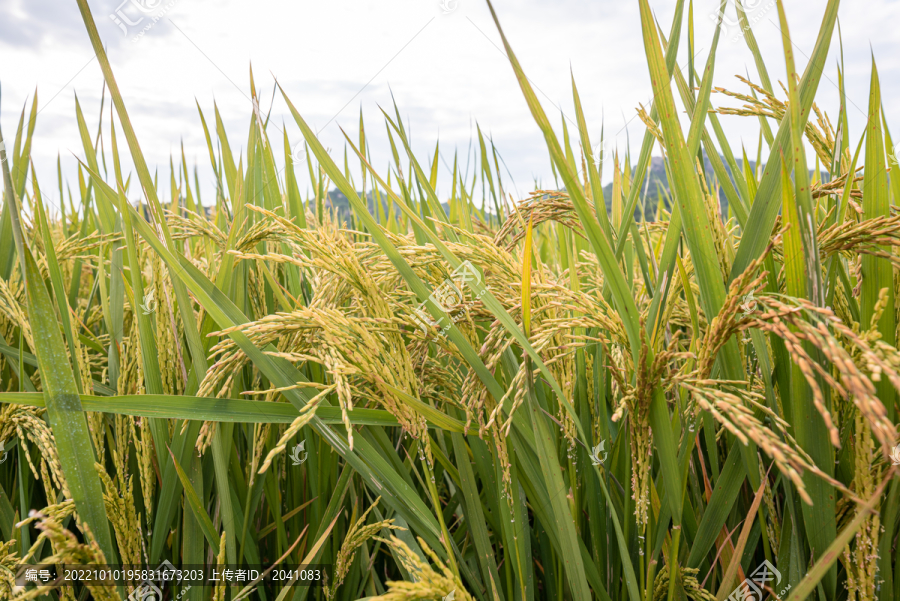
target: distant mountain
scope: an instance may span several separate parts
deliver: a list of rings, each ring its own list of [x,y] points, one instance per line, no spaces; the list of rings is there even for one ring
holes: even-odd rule
[[[644,209],[642,212],[640,199],[636,205],[634,218],[641,220],[644,214],[649,221],[655,220],[660,194],[664,197],[663,203],[667,210],[671,209],[669,200],[671,195],[663,159],[659,157],[651,157],[648,170],[640,189]],[[704,153],[704,170],[707,186],[718,189],[720,209],[723,215],[727,215],[728,201],[718,182],[711,163]],[[349,200],[338,188],[328,191],[325,206],[337,209],[346,220],[351,212]],[[611,212],[613,183],[608,183],[603,189],[607,212]],[[376,201],[371,191],[366,194],[370,213],[377,216]],[[724,157],[719,157],[733,186],[734,178]],[[383,209],[387,215],[386,197],[382,194],[381,199]],[[737,168],[743,170],[743,159],[736,159]],[[756,171],[756,161],[749,161],[750,170]],[[822,172],[819,177],[824,181],[828,180],[827,172]],[[441,204],[449,215],[449,204],[445,202]],[[811,177],[814,172],[810,170]]]
[[[335,188],[327,192],[324,204],[327,209],[337,209],[342,218],[347,219],[351,211],[349,200],[339,189]],[[371,214],[377,216],[377,202],[373,193],[370,190],[366,195],[368,209]],[[381,194],[381,208],[386,216],[388,213],[388,208],[387,199],[385,194]],[[442,205],[445,211],[449,214],[449,204],[443,201]],[[313,212],[315,212],[315,203],[313,202],[310,207]],[[357,190],[357,194],[362,198],[362,192]],[[399,209],[395,209],[395,214],[399,213]]]
[[[641,185],[641,196],[644,200],[644,207],[647,220],[655,220],[660,193],[663,191],[671,198],[664,162],[661,157],[652,157],[647,174]],[[704,154],[704,172],[707,186],[714,189],[718,184],[712,165],[708,157]],[[611,209],[613,184],[609,183],[603,188],[604,196],[608,213]],[[723,215],[727,215],[728,201],[720,185],[718,192],[720,208]],[[735,185],[734,178],[725,158],[720,156],[721,161],[733,186]],[[635,213],[635,218],[641,220],[642,214],[640,201],[636,204]],[[735,159],[738,169],[744,170],[743,159]],[[756,161],[748,161],[751,171],[756,172]],[[827,172],[820,172],[821,181],[829,181]],[[664,199],[664,206],[670,211],[669,201]],[[814,175],[814,170],[809,170],[810,177]]]
[[[664,206],[670,211],[669,201],[665,197],[671,198],[671,193],[664,164],[662,157],[651,157],[650,163],[647,174],[642,183],[640,192],[644,207],[646,218],[651,221],[655,219],[660,194],[664,193]],[[704,170],[707,185],[712,188],[719,184],[709,158],[704,154]],[[611,209],[613,184],[609,183],[603,189],[608,213]],[[719,193],[720,208],[723,214],[727,214],[728,202],[720,186]],[[720,157],[733,186],[734,179],[730,169],[724,158]],[[642,215],[640,199],[635,208],[635,219],[641,219]],[[736,160],[738,168],[743,170],[743,160]],[[750,161],[750,169],[755,170],[756,165],[755,161]]]

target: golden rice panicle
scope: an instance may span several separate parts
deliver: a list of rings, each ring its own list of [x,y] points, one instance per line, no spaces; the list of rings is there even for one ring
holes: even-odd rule
[[[29,347],[34,348],[33,334],[26,311],[25,291],[17,272],[8,280],[0,279],[0,316],[6,324],[7,333],[11,333],[14,328],[20,330]]]
[[[441,599],[452,593],[454,601],[475,601],[453,574],[439,559],[434,552],[421,538],[417,539],[420,546],[436,565],[439,571],[437,571],[412,551],[405,543],[395,536],[391,536],[389,540],[379,539],[392,547],[412,578],[413,582],[401,581],[387,581],[388,591],[372,600],[375,601],[409,601]]]
[[[117,382],[117,387],[119,394],[144,394],[143,360],[139,332],[134,315],[132,313],[132,326],[129,330],[127,337],[123,337],[119,376]]]
[[[394,525],[394,519],[379,521],[369,524],[365,523],[369,513],[376,507],[381,497],[378,497],[360,517],[350,527],[338,552],[333,574],[333,580],[330,584],[325,586],[324,591],[327,600],[334,599],[338,589],[349,572],[357,550],[367,541],[375,537],[384,530],[404,530],[399,526]]]
[[[168,271],[163,268],[162,262],[156,255],[149,259],[152,278],[148,286],[155,296],[156,306],[153,315],[155,322],[156,342],[160,372],[164,394],[171,395],[182,394],[186,377],[182,358],[181,337],[183,326],[181,319],[172,302],[171,283],[168,277]]]
[[[807,504],[812,502],[800,476],[808,470],[820,476],[825,475],[799,453],[795,445],[790,445],[782,440],[777,434],[764,426],[754,415],[754,409],[766,409],[754,398],[755,394],[732,386],[745,384],[741,382],[721,382],[713,380],[686,380],[680,384],[690,395],[699,408],[708,412],[744,445],[752,440],[759,448],[773,459],[780,470],[797,488],[798,493]],[[776,418],[775,422],[781,430],[785,426]]]
[[[713,593],[703,588],[697,578],[700,569],[695,568],[679,567],[681,579],[681,584],[688,599],[695,601],[715,601],[716,597]],[[655,579],[653,592],[652,601],[663,601],[668,598],[669,586],[669,567],[667,561],[660,570]]]
[[[226,533],[223,529],[219,543],[220,550],[218,555],[216,558],[216,565],[220,573],[221,573],[226,564]],[[223,578],[220,583],[215,585],[212,597],[212,601],[224,601],[227,585]]]
[[[564,225],[583,238],[583,228],[569,196],[566,192],[553,190],[536,190],[517,206],[517,212],[521,218],[521,223],[526,223],[531,220],[534,228],[547,221],[553,221]],[[513,248],[525,237],[525,229],[517,219],[506,219],[493,238],[493,242],[498,247],[502,245],[508,250]],[[590,210],[594,210],[593,204],[589,203]]]
[[[15,527],[20,527],[34,523],[46,517],[59,521],[64,521],[75,513],[75,504],[73,500],[69,499],[58,503],[49,505],[38,511],[31,510],[28,517],[18,522]],[[27,551],[22,560],[24,562],[31,558],[35,552],[39,550],[37,545],[33,544],[31,549]]]
[[[269,443],[269,439],[272,433],[272,424],[267,423],[265,424],[254,424],[253,430],[253,440],[254,442],[249,472],[249,484],[252,485],[255,481],[257,476],[262,455],[265,451]]]
[[[620,404],[613,416],[613,421],[618,421],[627,413],[630,450],[632,463],[631,486],[632,499],[635,503],[635,517],[638,525],[642,532],[648,523],[650,502],[650,468],[652,460],[652,435],[649,419],[649,409],[653,387],[651,369],[647,361],[648,346],[645,337],[642,342],[637,373],[637,381],[634,387],[621,382],[625,389],[625,394],[621,397]]]
[[[759,456],[759,463],[760,479],[765,485],[763,500],[766,507],[765,517],[761,516],[765,521],[765,527],[773,548],[779,548],[779,543],[781,531],[781,525],[779,521],[775,503],[775,492],[767,474],[765,470],[763,462]]]
[[[156,457],[152,435],[147,418],[130,418],[131,435],[135,445],[139,479],[143,499],[153,499],[156,483],[155,463]],[[153,507],[145,505],[144,515],[148,531],[152,528]]]
[[[876,587],[878,583],[879,541],[882,528],[879,513],[872,513],[867,516],[851,542],[844,548],[842,558],[847,574],[848,601],[861,601],[877,598]],[[855,467],[853,488],[859,497],[868,498],[873,494],[883,472],[883,468],[875,451],[875,446],[869,426],[862,414],[857,410],[855,420]],[[854,507],[852,510],[859,511],[859,507]]]
[[[6,405],[0,411],[0,441],[6,441],[17,435],[21,449],[28,451],[29,440],[37,449],[37,454],[40,458],[40,471],[36,468],[33,462],[32,451],[24,452],[25,458],[36,480],[42,480],[46,491],[51,498],[55,498],[58,493],[62,493],[66,499],[71,497],[64,477],[52,431],[43,417],[45,410],[18,405]]]
[[[830,432],[832,445],[839,447],[838,433],[829,413],[823,405],[823,396],[817,378],[822,378],[827,385],[841,397],[852,401],[866,418],[876,439],[881,443],[885,457],[897,441],[896,425],[888,419],[887,409],[876,394],[874,382],[885,376],[895,389],[900,391],[900,372],[893,366],[897,354],[895,350],[889,351],[876,343],[875,349],[862,337],[835,317],[831,309],[818,307],[805,300],[764,295],[759,299],[765,309],[741,327],[753,326],[782,338],[794,361],[798,364],[813,393],[813,401]],[[804,342],[811,343],[834,368],[836,376],[812,359],[803,347]]]
[[[32,511],[31,517],[35,519],[35,527],[41,532],[31,549],[35,549],[45,540],[50,541],[53,552],[50,556],[41,558],[41,563],[49,564],[92,565],[107,565],[107,561],[86,524],[78,520],[78,528],[84,535],[86,542],[80,542],[76,536],[62,525],[63,518],[58,512],[45,514]],[[122,601],[115,586],[85,583],[93,599],[100,601]],[[14,587],[12,601],[24,601],[36,598],[47,593],[47,589],[41,586],[26,592],[19,587]]]
[[[739,75],[734,76],[753,90],[760,98],[742,94],[719,87],[714,88],[715,92],[743,101],[745,106],[738,108],[720,107],[714,111],[724,115],[733,115],[763,117],[770,117],[779,122],[789,110],[787,103],[781,101],[761,87]],[[834,154],[834,132],[829,121],[813,102],[814,110],[819,118],[817,127],[817,122],[811,119],[807,120],[805,131],[806,138],[813,147],[820,160],[824,164],[829,165]]]
[[[300,414],[288,427],[277,443],[267,455],[262,465],[259,469],[257,473],[262,474],[266,472],[275,458],[285,450],[288,441],[292,438],[306,425],[315,417],[316,409],[320,401],[328,394],[334,390],[334,385],[323,390],[318,394],[302,409]]]
[[[12,597],[13,589],[15,585],[15,574],[20,561],[15,551],[16,539],[4,542],[0,542],[0,595],[7,599]]]
[[[106,472],[104,467],[98,463],[96,468],[104,488],[104,499],[108,516],[114,530],[122,563],[128,565],[140,565],[142,561],[142,553],[143,535],[139,518],[136,511],[133,493],[133,477],[123,478],[124,482],[120,486],[116,485]]]

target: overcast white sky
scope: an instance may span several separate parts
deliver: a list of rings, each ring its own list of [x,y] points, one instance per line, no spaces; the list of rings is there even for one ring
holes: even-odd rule
[[[211,202],[214,184],[195,99],[211,122],[214,100],[220,109],[234,151],[245,147],[250,114],[249,69],[251,62],[264,111],[268,109],[276,76],[295,105],[342,164],[343,140],[338,125],[356,134],[361,107],[377,169],[386,169],[390,153],[378,107],[391,108],[391,90],[411,131],[415,152],[431,153],[440,138],[442,155],[450,166],[456,149],[464,158],[476,123],[493,139],[515,182],[506,188],[519,198],[532,189],[536,180],[549,187],[554,183],[545,145],[521,95],[485,3],[479,0],[253,0],[88,0],[147,161],[167,182],[169,157],[183,141],[188,162],[198,164],[204,202]],[[569,68],[574,72],[593,140],[598,141],[602,122],[620,150],[626,148],[626,126],[635,153],[644,130],[634,115],[638,102],[648,106],[652,94],[644,56],[637,0],[495,0],[495,6],[509,40],[557,128],[563,118],[574,119]],[[74,93],[78,95],[91,129],[96,131],[103,79],[74,0],[0,0],[0,115],[4,134],[11,143],[21,109],[37,87],[40,108],[32,153],[45,196],[56,202],[56,155],[61,154],[65,174],[76,188],[74,155],[83,156],[74,113]],[[843,0],[840,10],[850,121],[854,140],[862,133],[868,99],[872,52],[877,60],[885,109],[896,138],[900,135],[900,0]],[[805,69],[822,17],[826,0],[786,0],[798,71]],[[784,60],[773,0],[745,0],[772,77],[784,81]],[[742,90],[734,75],[747,73],[758,81],[751,54],[733,27],[719,44],[714,85]],[[694,0],[697,62],[704,64],[714,28],[711,16],[719,0]],[[819,93],[820,105],[836,118],[838,42],[836,37]],[[268,136],[280,149],[282,121],[292,142],[301,138],[282,98],[275,98]],[[745,142],[755,156],[757,128],[752,120],[726,116],[722,122],[733,145]],[[668,32],[675,0],[650,0],[658,19]],[[448,191],[449,171],[442,166],[439,186]],[[302,191],[307,188],[306,168],[296,171]],[[127,34],[109,17],[118,11]],[[736,20],[730,0],[725,22]],[[687,66],[686,42],[678,64]],[[104,129],[108,129],[108,95]]]

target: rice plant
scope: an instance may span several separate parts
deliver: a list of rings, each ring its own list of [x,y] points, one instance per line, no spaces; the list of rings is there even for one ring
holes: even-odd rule
[[[278,88],[303,134],[307,163],[295,165],[287,135],[277,141],[256,107],[243,155],[235,154],[218,111],[199,114],[217,183],[215,199],[203,199],[183,155],[164,182],[150,174],[86,0],[77,0],[112,102],[109,120],[93,123],[74,106],[83,145],[74,198],[51,213],[39,188],[51,184],[29,161],[38,102],[0,146],[4,185],[0,243],[0,599],[184,599],[575,600],[900,600],[897,398],[900,382],[898,335],[900,180],[873,59],[866,130],[850,132],[842,86],[840,112],[830,118],[814,101],[833,44],[839,0],[827,2],[814,52],[800,75],[782,3],[777,3],[787,80],[773,85],[740,1],[736,5],[759,79],[737,78],[730,90],[711,87],[720,28],[716,29],[704,69],[683,73],[674,60],[681,44],[693,45],[691,7],[679,0],[669,30],[660,29],[646,0],[637,0],[654,104],[639,114],[647,127],[637,156],[596,156],[573,79],[577,131],[555,131],[490,7],[526,103],[543,134],[560,186],[514,201],[505,189],[494,150],[480,138],[479,170],[471,180],[455,162],[450,195],[436,193],[437,157],[415,157],[398,109],[384,115],[394,160],[385,172],[370,164],[364,124],[344,136],[360,181],[330,156],[284,90]],[[23,577],[27,567],[71,565],[267,570],[254,580],[194,584],[115,576],[65,583]],[[718,115],[738,115],[759,125],[759,148],[731,148]],[[646,221],[645,183],[652,152],[663,156],[668,184]],[[315,189],[302,196],[294,169],[308,169]],[[119,151],[129,153],[136,172],[122,173]],[[351,208],[339,212],[330,201],[339,191]],[[295,569],[320,569],[314,586]],[[739,109],[717,107],[729,97],[743,104]],[[491,202],[476,202],[479,185]]]

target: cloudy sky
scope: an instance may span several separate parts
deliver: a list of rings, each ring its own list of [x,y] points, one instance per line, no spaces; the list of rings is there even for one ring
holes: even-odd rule
[[[301,138],[280,94],[272,102],[274,78],[342,164],[343,140],[339,126],[356,133],[362,109],[376,166],[385,171],[390,155],[379,107],[390,108],[392,92],[419,152],[431,154],[438,139],[444,164],[451,165],[457,151],[463,164],[477,123],[492,138],[510,173],[503,173],[514,196],[522,197],[537,183],[554,185],[546,148],[521,95],[485,3],[479,0],[253,0],[88,0],[147,161],[166,180],[170,153],[179,153],[182,142],[189,163],[198,165],[204,202],[210,203],[214,184],[196,102],[210,121],[216,102],[235,151],[245,146],[250,114],[250,65],[266,112],[272,103],[269,138],[280,149],[282,123],[293,142]],[[495,0],[495,7],[507,35],[548,113],[560,130],[563,119],[574,129],[570,69],[578,85],[592,138],[599,141],[601,126],[621,151],[629,140],[635,153],[644,130],[634,111],[638,104],[648,105],[652,94],[644,56],[637,0]],[[64,174],[74,183],[75,155],[83,156],[74,113],[76,92],[93,132],[99,119],[102,79],[75,0],[0,0],[0,119],[5,137],[12,139],[22,106],[38,91],[39,111],[32,155],[46,196],[56,202],[56,156],[61,154]],[[896,137],[900,137],[900,0],[844,0],[839,11],[852,135],[858,140],[866,118],[872,53],[877,61],[885,110]],[[784,62],[775,0],[745,0],[771,76],[784,82]],[[799,71],[805,69],[824,11],[826,0],[790,0],[785,4]],[[720,40],[714,85],[743,90],[733,76],[746,73],[758,81],[751,54],[733,26]],[[697,62],[704,64],[712,36],[717,0],[694,0]],[[820,105],[834,118],[837,112],[837,63],[840,49],[835,39],[818,96]],[[758,131],[751,120],[726,116],[722,121],[733,146],[744,143],[755,156]],[[675,0],[650,0],[659,21],[667,31],[674,12]],[[448,190],[449,170],[442,163],[439,187]],[[678,63],[686,69],[688,57],[684,42]],[[730,0],[724,23],[737,19]],[[305,169],[296,172],[303,190],[308,182]],[[723,96],[715,95],[715,104],[727,104]],[[108,95],[103,128],[109,120]]]

